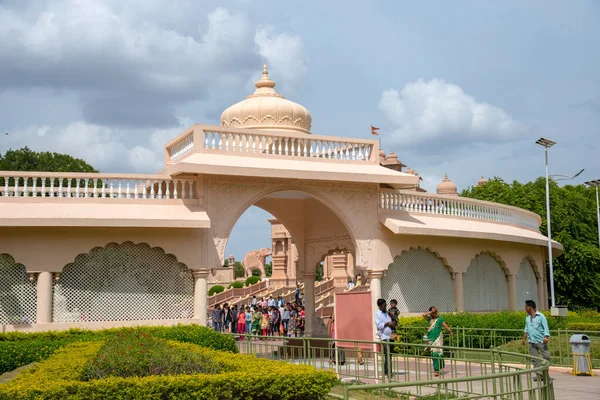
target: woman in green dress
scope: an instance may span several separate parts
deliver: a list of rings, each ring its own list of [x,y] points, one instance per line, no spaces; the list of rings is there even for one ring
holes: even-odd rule
[[[259,307],[253,312],[252,317],[252,335],[256,335],[260,334],[260,322],[262,317],[262,313],[260,307]]]
[[[427,334],[423,337],[426,344],[431,345],[430,350],[431,350],[434,373],[435,377],[443,373],[444,364],[443,355],[443,329],[447,330],[451,336],[453,336],[453,332],[440,316],[436,307],[430,307],[427,313],[423,314],[423,318],[429,322],[429,328]]]

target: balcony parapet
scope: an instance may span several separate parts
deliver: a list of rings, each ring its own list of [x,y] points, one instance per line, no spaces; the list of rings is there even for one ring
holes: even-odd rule
[[[347,162],[379,164],[379,145],[377,140],[369,140],[316,135],[293,132],[227,128],[215,126],[195,125],[187,131],[165,145],[165,164],[170,165],[194,153],[215,153],[236,156],[291,158],[305,160],[329,160],[337,162]]]
[[[413,213],[431,214],[486,221],[515,225],[539,232],[539,228],[541,224],[541,217],[535,213],[519,208],[486,201],[454,196],[446,196],[434,194],[380,189],[380,209],[402,211]]]
[[[0,197],[27,198],[37,197],[50,198],[90,198],[113,199],[145,199],[149,200],[190,199],[197,199],[194,180],[188,179],[174,179],[167,175],[117,174],[91,173],[76,173],[66,172],[62,173],[42,172],[0,171]]]

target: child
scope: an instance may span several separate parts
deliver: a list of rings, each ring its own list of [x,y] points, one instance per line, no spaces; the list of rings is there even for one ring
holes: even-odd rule
[[[391,301],[390,299],[390,308],[388,309],[388,313],[393,322],[395,322],[397,326],[397,324],[399,315],[399,310],[397,307],[397,301],[396,299],[392,299]]]
[[[262,332],[262,336],[267,336],[268,334],[269,329],[270,325],[269,320],[269,315],[267,311],[265,310],[262,315],[262,317],[260,321],[260,327]]]

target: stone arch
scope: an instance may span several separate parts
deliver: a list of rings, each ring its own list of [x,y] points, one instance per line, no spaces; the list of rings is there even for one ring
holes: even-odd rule
[[[454,288],[451,268],[438,253],[422,247],[412,247],[395,257],[393,263],[389,265],[386,273],[381,282],[382,297],[389,301],[393,299],[397,299],[400,312],[407,313],[423,312],[432,306],[436,306],[440,311],[455,312]]]
[[[224,263],[226,245],[234,227],[240,218],[250,207],[269,195],[280,192],[300,192],[310,196],[324,205],[341,221],[350,236],[355,247],[357,245],[355,232],[358,232],[351,220],[344,212],[341,208],[321,193],[305,186],[297,185],[288,185],[276,184],[256,192],[254,191],[249,195],[244,203],[236,207],[236,213],[225,221],[218,227],[213,230],[214,237],[213,239],[216,247],[218,259],[218,266]],[[273,215],[283,223],[291,234],[292,238],[296,236],[291,228],[285,224],[285,218],[282,218],[271,210],[265,210]],[[228,193],[231,197],[234,193],[228,185],[224,185],[228,188],[222,190]],[[298,253],[300,258],[304,257],[302,246],[298,246]],[[212,204],[212,208],[217,208],[222,207],[222,204]],[[221,218],[225,217],[222,213],[217,212]],[[261,183],[260,188],[262,189],[265,185]]]
[[[520,265],[519,270],[516,276],[517,298],[517,307],[524,307],[525,301],[528,300],[533,300],[538,304],[539,302],[537,288],[537,275],[534,267],[532,263],[531,258],[526,256],[522,261]]]
[[[543,277],[543,271],[542,269],[535,260],[534,257],[528,254],[523,258],[527,260],[528,260],[532,267],[536,278],[540,278]]]
[[[156,320],[191,318],[193,314],[193,301],[194,283],[191,271],[172,254],[165,253],[162,248],[152,247],[146,243],[135,244],[128,241],[120,244],[110,243],[103,247],[95,247],[88,253],[78,255],[73,262],[65,266],[54,284],[53,303],[53,322],[76,322]]]
[[[36,322],[36,300],[37,294],[35,281],[29,278],[24,264],[17,263],[11,255],[5,253],[0,255],[0,324],[28,324]]]
[[[465,311],[495,311],[509,308],[508,299],[508,285],[506,277],[508,270],[506,265],[498,255],[490,251],[484,251],[474,256],[464,277],[464,297]]]

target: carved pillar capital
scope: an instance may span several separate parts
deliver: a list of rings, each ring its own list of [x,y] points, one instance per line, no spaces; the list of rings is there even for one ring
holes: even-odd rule
[[[371,270],[369,271],[368,272],[368,276],[369,280],[378,279],[382,279],[385,275],[387,271],[385,270]]]
[[[202,279],[202,278],[207,279],[209,277],[211,270],[207,269],[204,269],[200,270],[192,270],[192,274],[195,280]]]

